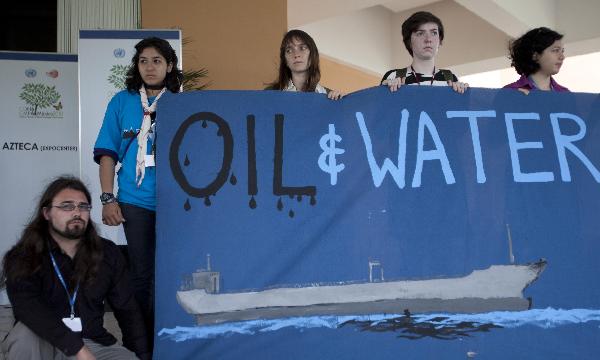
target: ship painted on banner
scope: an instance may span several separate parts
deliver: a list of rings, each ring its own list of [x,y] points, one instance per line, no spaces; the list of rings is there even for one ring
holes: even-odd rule
[[[309,286],[277,287],[254,291],[221,293],[219,288],[220,272],[211,271],[209,258],[207,269],[194,272],[187,284],[177,294],[177,300],[186,312],[194,315],[199,325],[205,325],[239,321],[321,315],[340,315],[386,313],[421,313],[430,312],[479,313],[493,311],[519,311],[531,308],[531,299],[523,298],[523,290],[538,278],[548,263],[544,259],[528,264],[493,265],[486,269],[475,270],[466,276],[415,280],[399,280],[387,281],[383,279],[383,269],[378,261],[369,261],[369,282],[333,284],[314,284]],[[379,268],[381,276],[377,281],[373,279],[373,269]]]

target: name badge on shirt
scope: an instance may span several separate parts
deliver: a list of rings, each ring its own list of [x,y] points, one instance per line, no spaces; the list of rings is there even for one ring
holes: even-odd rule
[[[145,155],[145,160],[144,158],[145,163],[145,167],[153,167],[155,166],[155,162],[154,155],[150,154],[151,155]]]
[[[71,318],[72,317],[62,318],[63,323],[72,331],[75,332],[81,332],[82,330],[82,325],[81,320],[79,317],[75,317]]]

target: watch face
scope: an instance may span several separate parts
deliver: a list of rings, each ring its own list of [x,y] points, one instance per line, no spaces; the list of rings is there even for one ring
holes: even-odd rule
[[[102,193],[100,197],[100,200],[103,201],[107,201],[115,197],[114,196],[112,193]]]

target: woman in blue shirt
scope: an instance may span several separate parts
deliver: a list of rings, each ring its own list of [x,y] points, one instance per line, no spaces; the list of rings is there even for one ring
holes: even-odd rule
[[[177,67],[178,60],[175,52],[167,41],[156,37],[141,40],[135,47],[136,51],[126,78],[127,89],[116,94],[109,103],[94,149],[94,159],[100,166],[101,199],[103,207],[102,220],[104,224],[112,226],[123,225],[128,247],[129,260],[136,298],[143,311],[151,345],[154,332],[154,273],[156,237],[155,232],[155,212],[156,198],[154,130],[157,103],[164,92],[169,91],[175,93],[180,91],[183,78],[182,72]],[[117,173],[118,187],[118,196],[113,195],[115,170],[117,162],[122,164]]]

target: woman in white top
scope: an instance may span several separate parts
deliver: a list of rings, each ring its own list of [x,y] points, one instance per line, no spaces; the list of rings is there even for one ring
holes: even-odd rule
[[[344,96],[340,91],[328,89],[319,84],[320,79],[319,56],[318,49],[312,37],[302,30],[290,30],[283,38],[280,48],[280,62],[278,78],[267,86],[266,90],[298,91],[323,93],[327,95],[329,99],[337,100]]]

